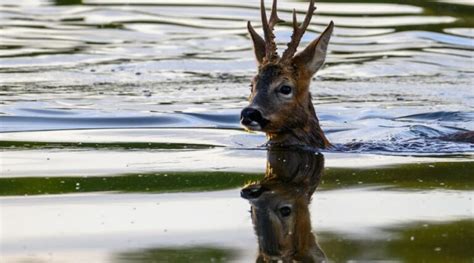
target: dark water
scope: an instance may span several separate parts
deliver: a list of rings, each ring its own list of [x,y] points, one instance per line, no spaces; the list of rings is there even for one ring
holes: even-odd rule
[[[250,81],[256,69],[246,25],[247,19],[259,26],[258,1],[151,1],[93,0],[21,1],[3,0],[0,4],[0,217],[0,262],[248,262],[256,260],[258,248],[247,201],[240,198],[240,190],[245,184],[262,181],[272,154],[260,146],[266,141],[263,134],[245,132],[239,125],[240,110],[246,105]],[[311,86],[315,108],[330,141],[339,147],[324,153],[324,168],[311,202],[306,204],[312,231],[329,262],[364,261],[427,262],[472,262],[474,255],[470,246],[473,239],[473,144],[439,140],[442,136],[474,129],[473,55],[474,43],[474,6],[468,1],[367,1],[362,2],[340,1],[317,3],[317,11],[302,44],[315,38],[332,19],[336,25],[326,65],[317,75]],[[280,16],[289,21],[292,8],[303,13],[307,4],[300,1],[280,1]],[[282,48],[291,36],[291,26],[277,26],[276,36]],[[284,159],[273,161],[273,166],[291,167]],[[310,163],[300,158],[295,167],[304,167]]]

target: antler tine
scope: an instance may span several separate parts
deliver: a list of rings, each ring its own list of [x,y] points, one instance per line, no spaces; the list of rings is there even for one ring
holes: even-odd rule
[[[313,14],[316,9],[314,5],[314,0],[310,0],[310,2],[306,16],[301,26],[298,26],[298,24],[296,16],[296,12],[297,11],[293,10],[293,27],[294,31],[292,35],[290,43],[288,43],[288,47],[285,51],[282,56],[282,61],[285,61],[293,57],[293,56],[296,52],[298,46],[302,37],[310,23]]]
[[[264,36],[266,41],[268,40],[269,32],[269,26],[266,13],[265,7],[264,0],[262,0],[260,1],[260,5],[261,17],[263,30],[264,32]]]
[[[298,25],[296,13],[296,9],[293,9],[293,28],[294,32],[298,30]]]
[[[274,0],[273,3],[271,12],[269,25],[271,30],[273,31],[275,25],[281,22],[285,22],[283,20],[278,17],[277,10],[277,0]]]
[[[282,21],[277,14],[277,0],[273,1],[272,9],[269,22],[267,19],[266,12],[264,1],[265,0],[261,0],[261,13],[262,25],[264,33],[265,43],[266,56],[267,60],[271,60],[278,57],[276,50],[277,48],[274,40],[275,38],[273,31],[275,25]]]

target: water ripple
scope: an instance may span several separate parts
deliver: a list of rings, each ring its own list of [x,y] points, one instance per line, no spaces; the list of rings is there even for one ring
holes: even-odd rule
[[[20,1],[4,0],[0,5],[0,60],[1,97],[0,114],[2,131],[53,130],[57,129],[158,128],[200,128],[239,129],[239,109],[245,106],[249,81],[256,70],[252,49],[246,30],[246,21],[250,20],[260,30],[258,1],[243,0],[237,3],[211,0],[177,1],[124,1],[120,0],[54,1]],[[436,2],[419,2],[406,4],[372,3],[317,3],[318,10],[302,42],[307,43],[317,37],[331,19],[336,23],[326,67],[319,72],[312,87],[316,109],[332,141],[343,145],[361,140],[365,143],[352,149],[365,152],[384,148],[388,152],[403,151],[433,152],[438,145],[441,151],[455,151],[454,146],[433,140],[435,134],[444,135],[458,131],[474,129],[472,119],[473,100],[472,89],[473,26],[468,7],[450,9],[451,4]],[[281,17],[290,22],[293,7],[301,17],[308,6],[304,2],[280,1]],[[276,28],[277,45],[283,49],[292,32],[290,24],[282,24]],[[392,145],[384,144],[384,140],[391,141]]]

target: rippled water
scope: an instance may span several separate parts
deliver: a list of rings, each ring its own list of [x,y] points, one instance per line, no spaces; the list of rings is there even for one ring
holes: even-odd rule
[[[0,4],[0,168],[1,256],[5,262],[39,261],[56,262],[103,262],[232,261],[247,262],[255,260],[258,248],[248,211],[249,203],[239,197],[240,188],[247,182],[262,179],[267,161],[264,134],[244,132],[239,123],[240,110],[246,105],[250,80],[256,70],[250,41],[246,31],[246,20],[259,25],[258,1],[155,1],[91,0],[21,1],[3,0]],[[385,260],[415,262],[471,262],[474,256],[467,244],[473,240],[473,144],[442,141],[441,136],[474,129],[473,55],[474,43],[474,6],[468,1],[440,1],[342,2],[317,2],[317,12],[302,42],[310,42],[332,19],[336,25],[326,65],[317,75],[311,86],[315,107],[324,129],[336,149],[325,152],[325,173],[310,205],[312,226],[321,247],[330,261],[367,260]],[[280,1],[280,16],[289,22],[292,8],[304,14],[307,2]],[[282,49],[292,33],[290,25],[281,25],[275,30],[278,42]]]

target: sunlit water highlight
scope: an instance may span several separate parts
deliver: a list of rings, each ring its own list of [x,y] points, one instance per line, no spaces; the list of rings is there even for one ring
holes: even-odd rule
[[[255,260],[257,248],[246,201],[239,198],[238,189],[247,182],[262,179],[267,161],[263,134],[245,132],[239,125],[239,115],[249,93],[249,81],[255,72],[255,64],[246,30],[246,20],[259,25],[258,1],[153,1],[91,0],[21,1],[3,0],[0,6],[0,165],[1,261],[96,262],[205,261],[230,261],[247,262]],[[473,5],[468,1],[443,1],[415,2],[317,3],[318,10],[303,44],[315,38],[332,19],[336,24],[326,67],[320,71],[311,86],[314,103],[324,129],[337,148],[325,152],[325,174],[311,205],[313,229],[330,261],[373,260],[444,262],[471,262],[474,256],[468,243],[473,239],[472,162],[473,144],[442,141],[441,136],[474,129],[473,57],[474,39]],[[304,2],[280,1],[281,17],[289,22],[293,7],[301,14],[307,8]],[[291,34],[291,27],[282,24],[275,32],[282,49]]]

